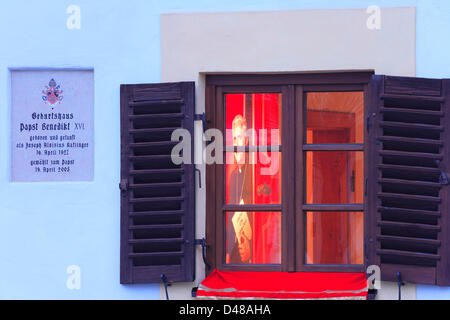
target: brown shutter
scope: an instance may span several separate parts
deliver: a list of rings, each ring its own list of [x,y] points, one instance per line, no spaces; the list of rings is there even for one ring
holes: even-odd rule
[[[448,252],[448,187],[446,183],[446,172],[449,168],[449,111],[447,106],[449,99],[448,84],[446,80],[381,76],[374,76],[371,82],[367,124],[369,132],[369,192],[368,196],[369,216],[368,223],[369,235],[366,242],[370,264],[380,265],[382,280],[397,281],[397,272],[401,272],[402,278],[405,282],[444,285],[449,284]]]
[[[189,82],[176,83],[121,85],[121,271],[121,283],[155,283],[160,281],[163,273],[169,282],[186,281],[194,281],[194,164],[175,165],[171,159],[171,151],[176,142],[171,141],[171,134],[175,129],[182,128],[189,130],[191,134],[191,150],[193,155],[194,83]]]

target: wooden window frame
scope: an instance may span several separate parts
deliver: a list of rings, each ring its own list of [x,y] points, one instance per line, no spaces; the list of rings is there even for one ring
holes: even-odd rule
[[[304,135],[306,106],[304,105],[306,92],[335,91],[362,91],[364,95],[364,119],[366,119],[369,108],[368,88],[373,71],[360,71],[356,72],[329,72],[293,74],[252,74],[206,75],[206,112],[209,123],[207,128],[216,128],[225,133],[224,93],[250,93],[278,92],[283,94],[281,120],[282,186],[281,205],[246,205],[248,211],[282,211],[282,263],[278,265],[232,265],[223,263],[225,238],[224,225],[219,219],[224,219],[224,210],[237,209],[224,204],[224,165],[216,164],[206,166],[206,224],[207,260],[213,267],[206,272],[215,269],[229,271],[271,271],[294,272],[365,272],[368,262],[366,246],[366,238],[371,232],[370,218],[368,215],[367,192],[364,192],[364,205],[305,205],[303,193],[304,183]],[[364,215],[364,265],[305,265],[304,236],[296,237],[296,233],[304,234],[305,230],[303,216],[306,208],[311,211],[362,211]],[[364,121],[364,143],[360,145],[343,145],[338,147],[331,145],[308,145],[307,150],[328,150],[337,148],[348,151],[363,151],[365,155],[364,160],[364,178],[368,179],[368,142],[370,138]],[[295,179],[291,178],[295,171]]]

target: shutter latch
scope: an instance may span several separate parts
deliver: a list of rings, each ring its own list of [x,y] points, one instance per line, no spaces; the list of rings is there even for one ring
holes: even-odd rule
[[[206,117],[206,115],[204,111],[202,114],[195,114],[194,116],[194,120],[199,121],[201,120],[202,121],[203,131],[204,133],[206,130],[206,123],[210,123],[211,121],[212,120],[207,120]]]
[[[121,191],[127,191],[128,189],[128,180],[126,179],[122,179],[120,183],[119,182],[119,187]]]
[[[201,245],[202,249],[202,255],[203,261],[206,267],[207,267],[207,271],[209,271],[211,267],[206,258],[206,247],[208,246],[206,243],[206,239],[204,238],[200,239],[195,239],[195,245]]]
[[[161,274],[160,277],[162,282],[163,282],[165,290],[166,298],[166,300],[169,300],[168,290],[168,286],[172,285],[169,282],[168,284],[168,279],[166,275],[165,274]]]
[[[401,287],[405,285],[405,284],[402,280],[401,272],[397,272],[396,274],[398,287],[398,300],[401,300]]]

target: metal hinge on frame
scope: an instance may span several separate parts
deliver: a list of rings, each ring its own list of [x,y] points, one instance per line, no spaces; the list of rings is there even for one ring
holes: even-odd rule
[[[206,115],[204,111],[202,114],[195,114],[194,116],[194,120],[197,121],[202,121],[202,125],[203,131],[204,133],[206,130],[206,123],[210,123],[212,121],[207,119],[206,120]]]
[[[198,180],[200,190],[202,188],[201,183],[201,173],[200,169],[199,169],[195,167],[194,169],[194,173],[198,173]]]

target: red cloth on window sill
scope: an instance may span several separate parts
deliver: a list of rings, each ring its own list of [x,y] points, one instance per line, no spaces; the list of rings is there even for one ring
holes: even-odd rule
[[[218,271],[215,269],[211,274],[202,281],[197,291],[197,298],[216,298],[231,299],[236,298],[273,299],[367,299],[368,290],[367,285],[366,274],[362,273],[326,273],[298,272],[294,273],[280,272],[253,272],[231,271]]]

